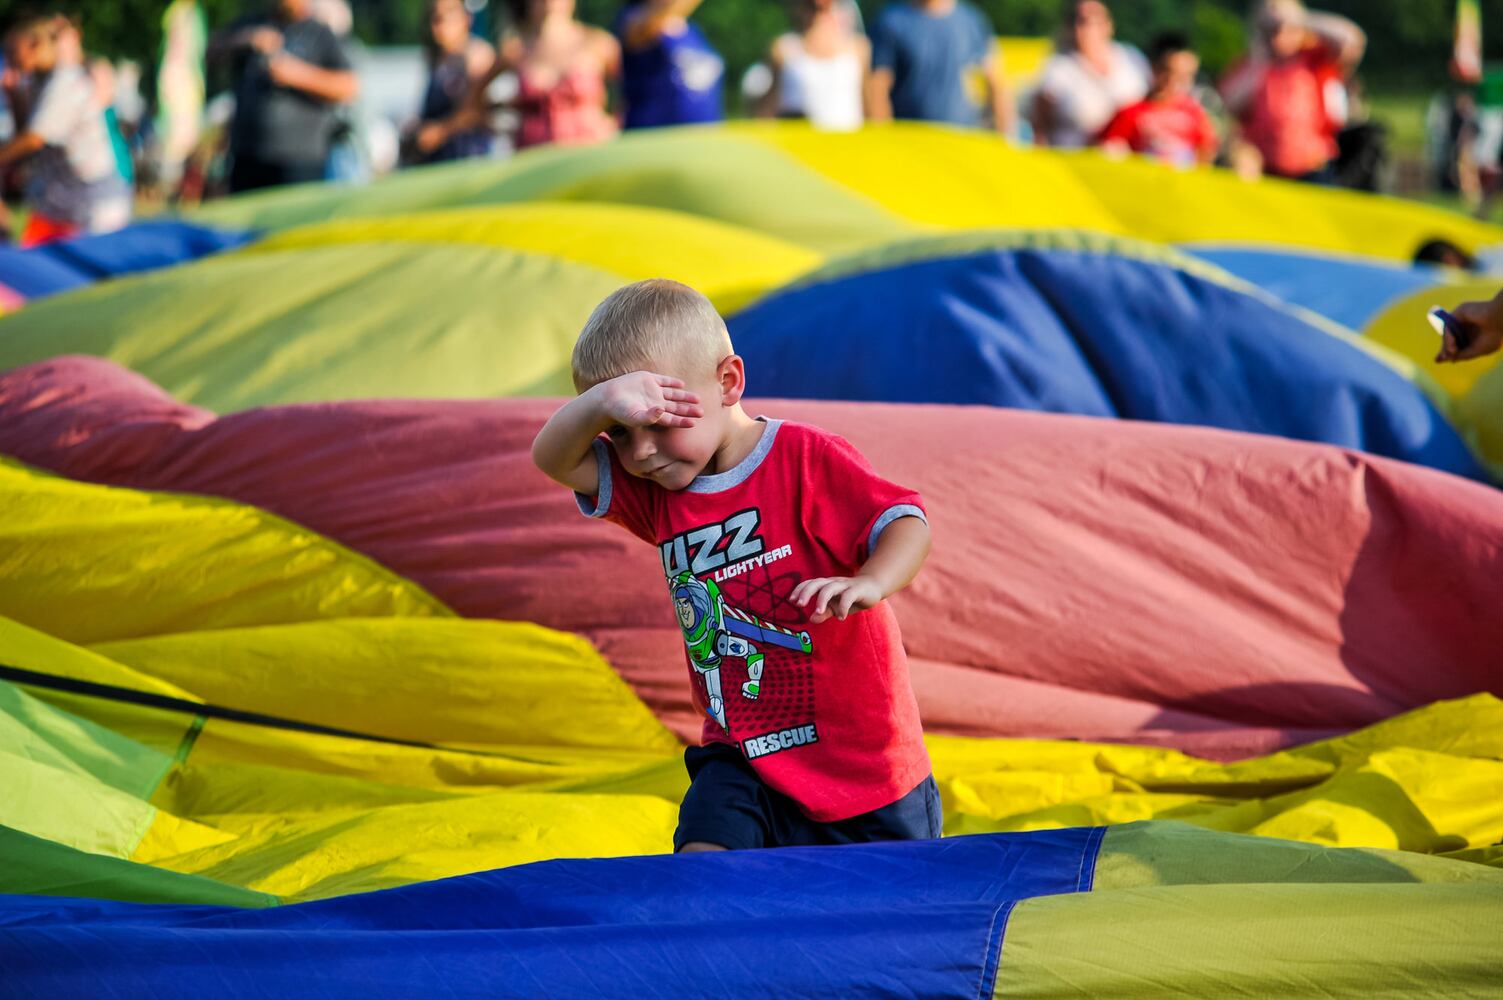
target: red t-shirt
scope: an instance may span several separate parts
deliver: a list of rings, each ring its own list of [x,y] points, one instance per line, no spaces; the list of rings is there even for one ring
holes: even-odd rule
[[[1103,132],[1100,139],[1101,143],[1118,142],[1125,143],[1134,151],[1182,166],[1197,164],[1201,149],[1214,149],[1219,140],[1210,117],[1194,98],[1186,94],[1179,94],[1167,100],[1142,100],[1125,108],[1116,115]]]
[[[1346,121],[1346,96],[1340,65],[1335,54],[1325,45],[1314,44],[1289,60],[1272,63],[1243,62],[1232,69],[1223,88],[1224,92],[1251,87],[1251,96],[1240,117],[1245,139],[1260,151],[1267,172],[1286,177],[1299,177],[1325,167],[1338,153],[1336,134]]]
[[[880,478],[853,447],[838,436],[803,424],[769,421],[751,455],[729,471],[696,478],[685,490],[671,491],[627,473],[604,438],[594,444],[601,478],[598,498],[578,497],[583,513],[615,522],[660,549],[670,600],[683,633],[695,704],[706,715],[702,740],[737,746],[767,785],[793,798],[812,819],[829,823],[889,805],[916,787],[931,771],[897,622],[888,604],[813,626],[788,596],[806,578],[855,575],[885,527],[903,516],[925,517],[919,494]]]

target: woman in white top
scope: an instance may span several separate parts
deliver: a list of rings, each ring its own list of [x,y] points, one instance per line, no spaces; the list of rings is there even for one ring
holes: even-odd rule
[[[779,36],[770,48],[769,61],[773,76],[772,83],[758,110],[763,117],[807,118],[816,128],[841,131],[859,129],[864,119],[863,95],[870,68],[871,53],[869,40],[857,30],[853,5],[841,0],[795,0],[794,21],[800,31]]]
[[[1143,99],[1150,87],[1151,71],[1146,59],[1136,48],[1113,41],[1114,25],[1109,9],[1099,0],[1080,0],[1066,5],[1066,19],[1056,52],[1045,64],[1034,100],[1031,118],[1036,144],[1070,148],[1092,145],[1119,109]]]

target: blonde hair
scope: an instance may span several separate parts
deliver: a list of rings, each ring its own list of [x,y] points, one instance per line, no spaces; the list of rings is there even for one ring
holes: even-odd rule
[[[709,373],[734,351],[725,323],[709,300],[691,287],[668,279],[646,279],[616,290],[594,309],[578,338],[572,356],[572,372],[576,387],[582,389],[629,372],[669,366],[684,374]]]

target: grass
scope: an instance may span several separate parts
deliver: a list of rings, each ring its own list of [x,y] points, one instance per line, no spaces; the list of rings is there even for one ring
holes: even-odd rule
[[[1372,119],[1385,123],[1389,131],[1390,153],[1397,165],[1394,195],[1464,214],[1470,214],[1461,197],[1455,193],[1437,190],[1430,177],[1426,157],[1427,138],[1426,131],[1427,109],[1435,91],[1411,91],[1369,93],[1367,100]],[[1494,197],[1486,215],[1486,221],[1503,226],[1503,200]]]

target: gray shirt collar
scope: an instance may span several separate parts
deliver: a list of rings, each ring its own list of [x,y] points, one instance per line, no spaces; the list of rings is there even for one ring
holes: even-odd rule
[[[773,446],[774,440],[783,421],[759,416],[755,419],[767,425],[753,450],[733,468],[715,474],[698,476],[684,489],[688,492],[705,494],[724,491],[742,483],[761,465]]]

